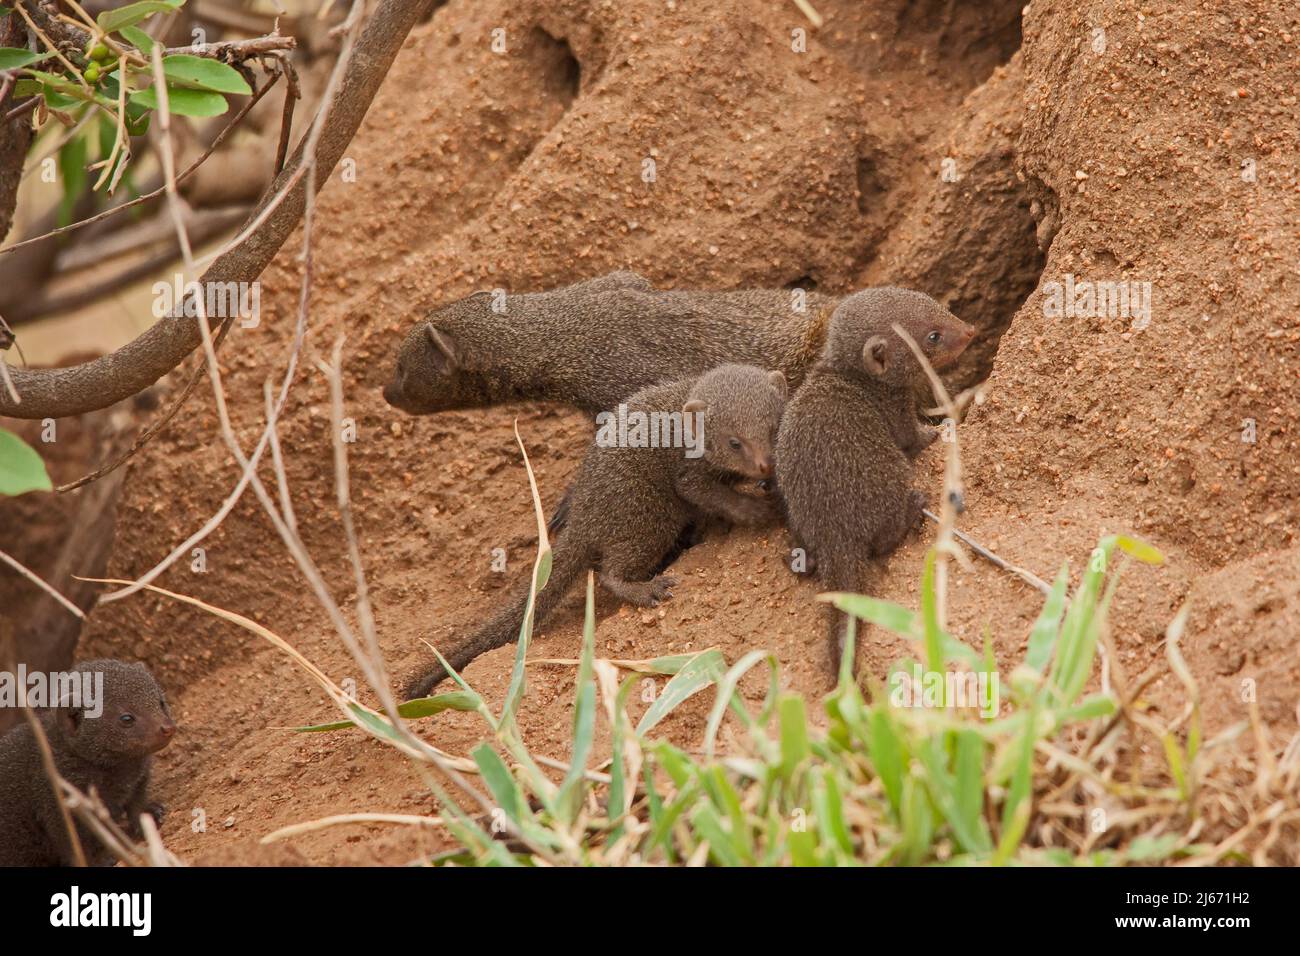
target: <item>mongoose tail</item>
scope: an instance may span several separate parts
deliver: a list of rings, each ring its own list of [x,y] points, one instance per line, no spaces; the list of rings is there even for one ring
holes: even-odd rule
[[[817,569],[821,585],[826,591],[860,594],[868,590],[869,565],[867,561],[837,557],[829,560],[819,559]],[[849,616],[827,603],[824,613],[828,651],[832,674],[838,673],[839,663],[842,659],[846,641]],[[860,621],[857,630],[857,643],[861,645],[861,638],[865,625]],[[852,672],[856,678],[857,667],[856,656],[852,664]]]
[[[469,638],[444,655],[451,667],[459,673],[481,654],[518,640],[527,606],[531,577],[515,594],[510,602]],[[578,577],[593,564],[593,554],[581,543],[567,541],[568,536],[561,536],[554,547],[551,573],[544,588],[537,594],[533,617],[535,629],[539,627],[567,594]],[[410,684],[406,694],[407,700],[428,696],[444,680],[450,676],[439,662]]]

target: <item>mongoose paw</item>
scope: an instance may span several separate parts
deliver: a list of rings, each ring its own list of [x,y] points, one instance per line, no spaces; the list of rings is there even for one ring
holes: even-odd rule
[[[604,583],[613,593],[623,600],[634,605],[644,607],[655,607],[664,601],[673,598],[673,589],[678,583],[678,579],[667,575],[659,575],[647,581],[633,582],[618,580],[605,579]]]
[[[144,812],[148,813],[154,820],[157,825],[161,826],[166,813],[165,805],[159,802],[153,802],[146,806]]]

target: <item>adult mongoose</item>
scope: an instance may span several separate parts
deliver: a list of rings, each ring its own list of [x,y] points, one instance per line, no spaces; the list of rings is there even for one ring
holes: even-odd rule
[[[694,378],[657,385],[638,392],[624,402],[627,414],[680,414],[682,422],[693,422],[694,448],[638,446],[603,442],[598,434],[580,466],[570,490],[568,520],[553,547],[553,562],[548,582],[536,598],[534,622],[540,626],[584,571],[598,567],[600,585],[622,600],[641,606],[653,606],[672,595],[675,579],[655,572],[688,524],[715,515],[737,524],[758,525],[778,516],[772,500],[742,493],[733,487],[740,481],[772,476],[773,452],[788,389],[783,374],[751,366],[725,365]],[[527,581],[497,615],[445,657],[458,672],[481,653],[518,639],[530,590]],[[410,684],[408,697],[425,697],[446,675],[440,663]]]
[[[102,675],[102,698],[97,702],[67,701],[41,714],[39,720],[48,740],[58,774],[84,793],[94,790],[117,823],[133,836],[140,836],[139,816],[146,811],[160,819],[162,809],[148,801],[151,755],[166,746],[177,732],[163,692],[145,666],[113,660],[91,660],[74,666],[73,675]],[[24,721],[0,738],[0,866],[41,866],[72,865],[75,861],[70,839],[32,727]],[[99,866],[113,865],[114,857],[84,824],[75,824],[87,864]]]
[[[616,273],[548,292],[500,296],[481,291],[430,313],[408,333],[399,351],[394,377],[382,393],[390,405],[416,415],[524,400],[556,401],[596,413],[651,385],[696,376],[725,363],[747,364],[782,371],[793,388],[799,384],[821,348],[834,299],[817,293],[780,289],[723,291],[659,291],[633,272]]]
[[[776,460],[777,485],[784,500],[788,527],[797,546],[807,549],[815,559],[817,578],[827,590],[856,592],[863,588],[869,560],[892,552],[918,522],[925,498],[913,490],[911,458],[934,438],[916,418],[915,388],[924,373],[918,360],[892,328],[894,322],[907,331],[936,369],[950,365],[969,343],[975,331],[924,294],[892,287],[857,292],[843,300],[833,312],[825,348],[786,410],[779,433]],[[842,646],[841,616],[830,614],[831,666],[836,668]]]

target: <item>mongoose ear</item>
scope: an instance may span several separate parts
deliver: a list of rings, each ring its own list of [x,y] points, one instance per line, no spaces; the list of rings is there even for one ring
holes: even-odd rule
[[[439,331],[431,322],[426,324],[427,335],[432,345],[445,356],[452,366],[458,366],[461,361],[455,344],[450,337]]]
[[[702,413],[706,411],[708,407],[707,403],[699,399],[691,399],[684,404],[682,411],[687,414]]]
[[[887,366],[887,342],[883,336],[872,336],[865,344],[863,350],[863,361],[867,371],[874,375],[883,375]]]
[[[783,400],[788,396],[788,383],[783,373],[778,370],[773,370],[768,373],[768,380],[774,389]]]

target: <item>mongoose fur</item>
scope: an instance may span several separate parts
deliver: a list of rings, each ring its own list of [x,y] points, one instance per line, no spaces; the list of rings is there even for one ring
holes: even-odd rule
[[[400,348],[394,378],[384,389],[384,399],[392,406],[416,415],[526,400],[557,401],[595,414],[651,385],[695,376],[726,363],[748,364],[783,371],[792,388],[798,385],[822,346],[833,299],[814,292],[802,293],[801,311],[794,311],[798,298],[792,290],[658,291],[636,273],[618,272],[549,292],[508,295],[503,313],[493,312],[493,293],[479,292],[430,313],[409,332]]]
[[[39,716],[59,774],[83,792],[95,791],[113,817],[131,836],[140,837],[139,816],[146,811],[160,819],[162,809],[148,800],[151,755],[167,745],[176,732],[163,692],[144,665],[113,660],[91,660],[74,666],[73,673],[103,673],[102,715],[92,718],[82,708],[54,707]],[[46,775],[34,730],[26,721],[0,737],[0,866],[69,866],[75,863],[71,843],[50,781]],[[75,827],[88,865],[111,866],[115,860],[88,828],[78,822]]]
[[[807,549],[816,562],[816,574],[826,590],[858,592],[863,588],[869,560],[891,553],[918,522],[925,497],[912,489],[911,459],[935,438],[933,432],[917,421],[914,389],[924,372],[912,352],[891,327],[895,322],[910,334],[935,369],[950,365],[971,340],[975,331],[921,292],[883,287],[856,293],[843,300],[833,313],[825,350],[789,403],[779,431],[776,460],[777,484],[784,499],[788,525],[796,545]],[[831,669],[838,667],[843,625],[832,612],[830,623]]]
[[[724,365],[698,377],[653,386],[625,399],[629,411],[699,413],[703,421],[703,456],[689,459],[682,448],[591,445],[570,488],[568,522],[553,546],[553,562],[548,582],[535,599],[534,622],[539,627],[586,569],[598,567],[600,585],[622,600],[641,606],[653,606],[670,597],[676,579],[655,572],[688,524],[711,515],[739,524],[758,525],[777,516],[772,500],[744,494],[733,487],[738,481],[771,477],[773,453],[788,387],[781,373],[750,366]],[[526,582],[504,609],[446,657],[457,672],[486,651],[517,640],[527,605],[529,586]],[[408,698],[427,696],[446,675],[440,663],[409,685]]]

